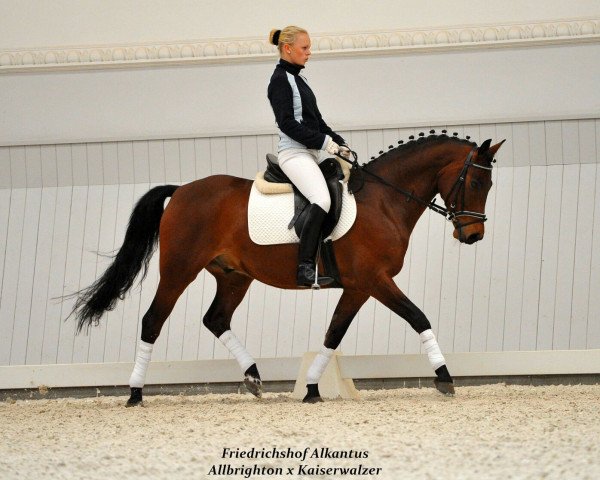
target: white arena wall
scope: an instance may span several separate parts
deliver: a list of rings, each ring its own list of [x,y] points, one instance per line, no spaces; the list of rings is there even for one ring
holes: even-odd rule
[[[10,2],[0,1],[6,14],[0,24],[0,388],[125,384],[131,369],[141,321],[158,281],[156,254],[145,282],[87,335],[74,336],[74,321],[64,321],[73,301],[57,302],[56,298],[88,285],[107,267],[109,259],[99,255],[119,248],[134,201],[154,185],[185,182],[220,172],[252,179],[276,144],[274,123],[266,98],[266,87],[276,56],[263,39],[270,28],[296,22],[313,32],[313,58],[305,71],[327,120],[348,139],[363,161],[418,131],[445,128],[476,141],[508,139],[499,153],[487,209],[486,239],[473,246],[458,245],[441,216],[427,212],[417,225],[398,284],[429,317],[454,375],[511,375],[600,373],[600,70],[600,6],[595,2],[501,2],[485,9],[476,2],[433,2],[424,7],[414,2],[309,2],[290,19],[279,2],[262,2],[250,12],[248,2],[143,2],[111,2],[57,2],[64,8],[51,10],[37,2],[21,2],[17,11]],[[282,291],[255,282],[233,318],[233,330],[257,359],[265,380],[294,380],[302,353],[318,349],[341,291],[306,292]],[[156,344],[148,379],[152,384],[239,380],[239,368],[200,322],[216,291],[212,276],[201,274],[181,297]],[[362,308],[341,345],[344,373],[355,378],[431,376],[416,334],[402,320],[372,299]],[[323,16],[313,15],[317,4]]]

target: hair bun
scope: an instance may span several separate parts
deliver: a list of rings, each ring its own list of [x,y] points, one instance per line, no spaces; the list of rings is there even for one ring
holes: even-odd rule
[[[277,46],[279,42],[279,38],[281,33],[281,30],[279,29],[274,29],[270,31],[269,39],[270,43],[276,46]]]

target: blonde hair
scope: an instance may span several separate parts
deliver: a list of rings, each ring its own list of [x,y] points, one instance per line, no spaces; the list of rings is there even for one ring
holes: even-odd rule
[[[286,44],[293,44],[298,34],[309,34],[305,29],[295,26],[288,26],[281,30],[277,29],[272,29],[269,35],[269,42],[277,47],[280,52],[282,51],[282,46]]]

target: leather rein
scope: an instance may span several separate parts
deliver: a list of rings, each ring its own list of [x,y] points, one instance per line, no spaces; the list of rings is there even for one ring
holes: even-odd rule
[[[435,202],[435,198],[429,202],[418,197],[412,193],[396,186],[392,184],[383,178],[367,169],[365,164],[359,166],[358,157],[355,151],[350,150],[354,160],[350,160],[338,154],[335,155],[341,159],[352,165],[352,170],[366,173],[381,183],[400,193],[408,199],[416,202],[435,212],[440,214],[453,223],[454,227],[460,232],[462,228],[475,223],[484,223],[487,219],[484,213],[475,212],[467,210],[456,210],[458,201],[461,200],[461,208],[464,208],[465,200],[465,183],[469,168],[472,167],[483,169],[491,172],[493,167],[489,167],[472,162],[472,158],[478,147],[476,146],[471,149],[466,158],[462,169],[448,194],[450,204],[450,208],[439,205]],[[464,223],[460,223],[458,217],[469,217],[475,219]]]

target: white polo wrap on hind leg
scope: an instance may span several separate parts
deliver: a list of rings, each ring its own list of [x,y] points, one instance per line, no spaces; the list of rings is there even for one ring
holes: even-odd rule
[[[146,373],[150,362],[153,349],[153,344],[148,343],[141,340],[139,341],[134,368],[129,380],[130,387],[135,388],[141,388],[145,385]]]
[[[315,358],[309,368],[307,372],[307,384],[318,384],[319,380],[326,368],[335,350],[327,347],[323,346],[320,351]]]
[[[219,339],[237,360],[243,372],[244,372],[256,362],[237,338],[231,330],[228,330],[219,337]]]
[[[440,349],[437,341],[431,329],[429,329],[420,333],[420,337],[428,356],[431,366],[435,370],[442,366],[446,364],[445,359]]]

